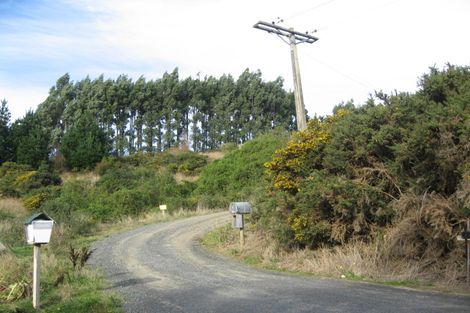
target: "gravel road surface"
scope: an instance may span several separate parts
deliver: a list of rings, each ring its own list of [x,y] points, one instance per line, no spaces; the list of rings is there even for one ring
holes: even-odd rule
[[[199,238],[208,230],[228,223],[231,218],[227,212],[152,225],[112,236],[95,244],[90,264],[103,270],[112,284],[111,290],[121,294],[125,302],[124,307],[126,312],[199,312],[203,313],[216,312],[226,313],[245,312],[268,312],[272,313],[301,312],[346,312],[350,313],[369,312],[393,313],[404,312],[416,313],[421,312],[470,313],[470,297],[449,295],[345,281],[294,276],[249,268],[239,263],[208,253],[199,244]]]

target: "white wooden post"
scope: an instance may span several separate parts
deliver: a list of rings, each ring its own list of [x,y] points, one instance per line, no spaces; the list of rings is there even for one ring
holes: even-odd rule
[[[243,252],[244,248],[245,241],[244,236],[244,217],[241,213],[240,216],[241,216],[241,220],[240,237],[240,252]]]
[[[40,245],[35,243],[34,247],[34,251],[33,270],[33,306],[35,309],[39,309],[40,305]]]

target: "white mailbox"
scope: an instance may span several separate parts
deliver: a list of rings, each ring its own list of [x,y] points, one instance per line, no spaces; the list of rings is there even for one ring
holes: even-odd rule
[[[25,220],[24,224],[25,230],[26,240],[28,244],[45,244],[49,243],[51,235],[54,222],[47,214],[43,213],[37,213]]]

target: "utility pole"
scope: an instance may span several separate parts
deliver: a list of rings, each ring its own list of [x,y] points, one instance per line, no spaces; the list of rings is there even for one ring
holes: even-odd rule
[[[253,26],[253,27],[264,31],[278,35],[282,40],[290,45],[291,57],[294,85],[294,91],[296,111],[297,130],[301,131],[306,129],[306,118],[300,74],[300,70],[297,52],[297,44],[302,43],[308,43],[312,44],[319,39],[307,33],[301,33],[296,31],[292,28],[288,29],[275,24],[274,22],[270,23],[260,21]],[[290,39],[287,42],[283,37]]]

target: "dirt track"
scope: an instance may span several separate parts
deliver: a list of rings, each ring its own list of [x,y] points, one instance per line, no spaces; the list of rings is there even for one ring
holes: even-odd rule
[[[225,313],[240,312],[377,312],[447,312],[470,312],[470,297],[443,295],[361,283],[292,276],[253,269],[207,252],[199,245],[199,239],[206,231],[229,222],[231,217],[228,213],[220,213],[160,224],[152,225],[110,237],[95,244],[96,250],[90,262],[93,266],[101,268],[109,278],[112,284],[112,290],[121,293],[125,301],[125,312],[221,312]]]

